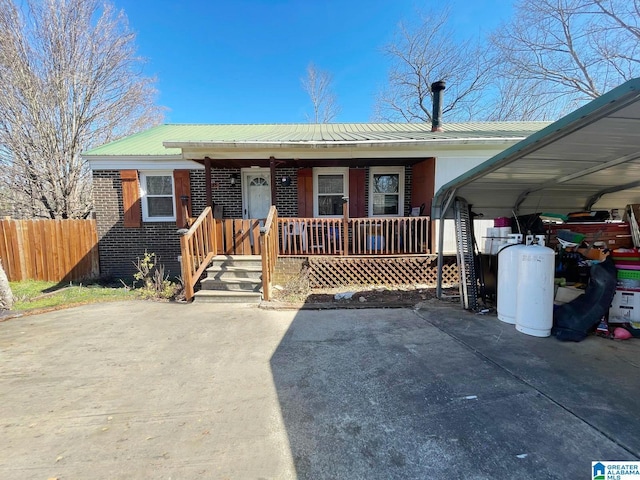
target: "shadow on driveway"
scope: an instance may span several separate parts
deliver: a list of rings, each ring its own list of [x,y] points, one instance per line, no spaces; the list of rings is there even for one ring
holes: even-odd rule
[[[579,344],[562,344],[553,339],[528,338],[493,317],[471,315],[455,305],[433,302],[423,310],[398,309],[307,311],[272,311],[244,305],[170,304],[138,301],[91,305],[0,322],[0,405],[0,478],[15,480],[42,478],[142,479],[146,478],[205,479],[547,479],[589,478],[592,460],[635,460],[640,452],[640,408],[639,341],[622,343],[592,337]]]
[[[637,363],[626,363],[640,354],[638,343],[614,344],[627,352],[624,358],[610,340],[591,338],[581,344],[563,345],[553,338],[541,339],[526,336],[493,317],[478,316],[461,310],[458,306],[433,301],[432,306],[421,310],[299,311],[271,359],[272,372],[298,478],[401,479],[447,478],[471,479],[558,478],[588,478],[593,460],[634,460],[639,457],[640,378]]]

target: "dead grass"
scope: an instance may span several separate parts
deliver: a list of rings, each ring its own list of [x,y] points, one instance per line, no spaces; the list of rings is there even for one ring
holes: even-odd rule
[[[354,305],[359,305],[363,307],[367,305],[378,306],[391,305],[395,306],[402,305],[411,306],[437,298],[435,286],[423,285],[353,285],[336,288],[314,289],[309,288],[309,272],[308,267],[304,267],[299,276],[284,285],[274,287],[273,301],[277,303],[294,304],[341,304],[345,306]],[[335,299],[336,293],[353,293],[349,299]],[[457,291],[457,287],[453,288],[447,285],[446,293],[450,294]]]

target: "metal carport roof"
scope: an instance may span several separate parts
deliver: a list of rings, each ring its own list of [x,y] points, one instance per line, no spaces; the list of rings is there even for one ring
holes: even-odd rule
[[[433,201],[432,218],[451,217],[450,200],[456,196],[465,198],[473,207],[473,211],[490,218],[537,212],[565,213],[583,210],[621,208],[630,203],[640,203],[640,78],[635,78],[603,95],[453,180],[439,189]]]

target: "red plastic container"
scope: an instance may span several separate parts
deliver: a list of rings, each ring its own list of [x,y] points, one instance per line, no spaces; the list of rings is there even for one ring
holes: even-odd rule
[[[640,270],[640,261],[636,264],[630,263],[620,263],[616,262],[615,264],[617,269],[622,270]]]
[[[638,252],[636,248],[632,250],[628,251],[613,250],[611,254],[613,259],[616,264],[621,263],[628,263],[635,264],[636,262],[640,262],[640,252]]]

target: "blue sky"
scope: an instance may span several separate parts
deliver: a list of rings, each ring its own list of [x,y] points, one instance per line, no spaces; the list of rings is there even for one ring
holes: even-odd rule
[[[429,9],[436,1],[370,0],[240,0],[222,1],[114,0],[117,7],[123,9],[128,16],[131,29],[136,32],[139,54],[147,59],[146,74],[157,76],[159,93],[158,103],[168,108],[165,119],[169,123],[278,123],[305,122],[311,107],[307,94],[302,90],[300,79],[305,76],[307,65],[312,61],[319,69],[330,71],[341,112],[335,121],[348,122],[366,122],[371,120],[376,93],[385,85],[388,62],[380,49],[392,39],[399,21],[414,19],[417,9]],[[475,0],[451,4],[454,27],[461,32],[476,34],[493,28],[511,13],[511,0]]]

